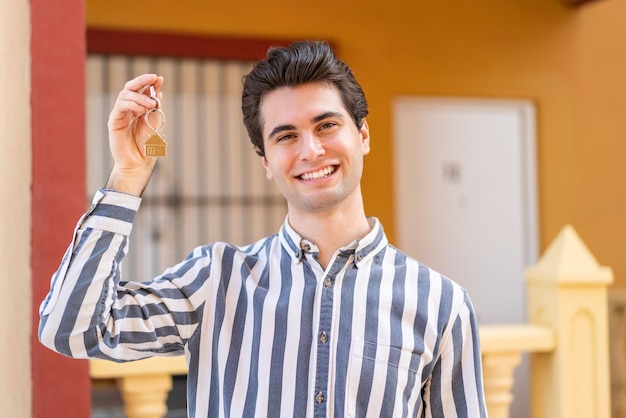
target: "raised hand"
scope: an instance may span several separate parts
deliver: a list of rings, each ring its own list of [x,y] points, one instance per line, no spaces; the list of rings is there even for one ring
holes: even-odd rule
[[[157,158],[144,155],[144,145],[153,133],[144,122],[144,115],[151,109],[157,106],[157,102],[150,97],[150,86],[153,85],[159,100],[163,97],[160,89],[163,84],[164,78],[153,74],[143,74],[127,82],[117,98],[108,120],[109,144],[114,161],[114,165],[106,187],[112,189],[135,195],[140,196],[149,181]]]

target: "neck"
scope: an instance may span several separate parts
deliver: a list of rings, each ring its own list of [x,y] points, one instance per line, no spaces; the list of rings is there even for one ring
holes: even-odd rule
[[[347,245],[355,240],[360,239],[370,232],[371,228],[365,214],[362,201],[355,210],[349,210],[351,211],[331,209],[313,213],[300,211],[289,208],[289,223],[302,237],[316,244],[319,250],[319,261],[325,269],[333,255],[338,249]]]

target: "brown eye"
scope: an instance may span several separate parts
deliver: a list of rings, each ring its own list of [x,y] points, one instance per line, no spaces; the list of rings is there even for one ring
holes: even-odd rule
[[[277,142],[283,142],[291,139],[294,138],[294,135],[290,134],[286,135],[284,135],[277,138],[276,141]]]

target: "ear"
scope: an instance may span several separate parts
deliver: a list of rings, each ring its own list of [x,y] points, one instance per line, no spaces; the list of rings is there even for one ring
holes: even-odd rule
[[[369,154],[370,150],[370,138],[369,127],[366,119],[364,118],[363,118],[361,127],[359,130],[359,132],[361,140],[361,148],[363,152],[363,156]]]
[[[273,176],[270,169],[269,164],[265,156],[264,155],[261,159],[262,164],[266,171],[266,178],[269,180],[273,180]]]

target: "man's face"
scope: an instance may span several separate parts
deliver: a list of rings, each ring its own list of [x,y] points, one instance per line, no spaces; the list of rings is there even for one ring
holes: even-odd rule
[[[341,204],[348,204],[356,199],[361,200],[360,185],[364,155],[369,153],[369,131],[366,121],[359,130],[341,101],[341,97],[336,87],[325,83],[311,83],[295,87],[283,87],[268,93],[261,104],[261,114],[265,152],[263,160],[267,178],[274,181],[288,202],[290,213],[296,210],[312,212],[341,208]]]

